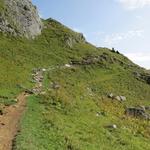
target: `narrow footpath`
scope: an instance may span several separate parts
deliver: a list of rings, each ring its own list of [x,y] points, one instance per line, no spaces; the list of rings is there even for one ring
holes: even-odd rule
[[[25,93],[21,93],[17,98],[18,102],[14,105],[12,105],[8,107],[6,107],[5,112],[6,113],[1,116],[0,117],[0,150],[12,150],[12,148],[13,140],[17,133],[19,129],[19,122],[24,111],[25,111],[26,105],[26,97],[29,95]]]
[[[11,105],[5,108],[5,112],[4,114],[0,116],[0,150],[12,150],[13,146],[13,142],[17,134],[20,129],[19,128],[21,118],[26,108],[26,100],[27,96],[29,96],[33,94],[37,95],[43,92],[43,87],[44,73],[48,71],[51,71],[57,69],[71,68],[72,66],[68,64],[67,64],[63,66],[51,67],[47,69],[34,69],[32,73],[32,79],[35,84],[32,90],[25,90],[26,92],[21,93],[17,98],[17,102],[15,105]]]

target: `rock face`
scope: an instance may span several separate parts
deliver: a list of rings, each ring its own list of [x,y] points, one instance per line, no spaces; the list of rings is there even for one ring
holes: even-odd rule
[[[147,73],[136,72],[138,71],[134,72],[133,71],[133,75],[134,75],[136,79],[144,81],[148,84],[150,84],[150,73],[149,72]]]
[[[42,27],[42,23],[37,10],[35,6],[33,6],[31,0],[2,0],[4,1],[3,5],[4,9],[0,11],[0,31],[4,33],[6,33],[17,36],[17,35],[22,36],[24,36],[28,38],[33,38],[41,33]]]
[[[131,107],[129,108],[128,108],[125,110],[125,114],[129,116],[130,116],[143,119],[150,120],[150,116],[147,112],[146,114],[145,108],[141,107],[142,108]]]
[[[127,67],[130,65],[124,63],[124,62],[114,57],[113,57],[110,55],[104,52],[100,55],[95,56],[89,55],[87,56],[82,58],[82,60],[71,60],[71,63],[69,64],[76,65],[86,65],[84,66],[88,65],[99,64],[99,65],[109,63],[109,64],[113,64],[116,63],[121,65],[122,67],[123,65]],[[80,40],[83,41],[85,40]]]
[[[76,33],[76,36],[73,37],[69,36],[71,37],[66,37],[66,39],[65,40],[67,45],[71,48],[72,48],[74,44],[82,42],[85,43],[86,39],[85,41],[85,38],[82,33]]]

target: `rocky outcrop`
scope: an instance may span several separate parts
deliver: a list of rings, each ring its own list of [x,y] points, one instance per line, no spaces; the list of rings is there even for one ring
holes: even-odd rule
[[[0,11],[0,31],[4,33],[10,34],[16,36],[24,36],[28,38],[33,38],[41,33],[42,27],[42,23],[37,10],[35,6],[33,6],[31,0],[3,0],[4,2],[3,10]]]
[[[98,64],[107,60],[107,58],[110,59],[107,57],[106,59],[105,55],[102,55],[98,56],[94,56],[96,57],[90,56],[83,58],[82,59],[82,60],[77,61],[79,60],[72,60],[71,63],[73,65],[89,65]]]
[[[121,65],[122,66],[127,66],[125,67],[129,66],[122,61],[114,57],[113,57],[110,55],[104,52],[105,53],[100,54],[102,55],[94,56],[89,56],[91,55],[82,58],[81,60],[71,60],[71,63],[69,64],[76,65],[93,65],[97,64],[101,65],[101,64],[105,65],[106,63],[110,64],[114,64],[116,63]]]
[[[80,42],[85,43],[86,39],[85,41],[85,38],[82,33],[77,33],[73,36],[67,36],[65,37],[65,41],[68,47],[72,48],[74,44],[78,43],[82,43]]]
[[[147,84],[150,84],[150,73],[142,72],[135,71],[134,73],[133,71],[133,75],[134,75],[136,79],[145,81]]]
[[[129,116],[130,116],[143,119],[150,120],[150,114],[147,113],[145,108],[143,107],[129,107],[131,108],[127,108],[125,111],[125,114]]]
[[[109,98],[113,100],[116,100],[122,102],[127,100],[128,99],[124,96],[119,95],[121,96],[117,96],[112,93],[111,93],[107,95],[108,97]]]
[[[64,43],[66,47],[71,48],[76,44],[81,43],[85,43],[87,42],[86,39],[82,33],[79,33],[74,31],[70,29],[66,26],[62,24],[56,20],[52,18],[48,18],[46,21],[46,23],[44,27],[45,28],[51,28],[53,32],[54,31],[56,33],[59,38],[59,40],[63,42],[63,45]],[[59,29],[59,33],[58,30],[54,30],[52,29],[55,29],[57,26]]]

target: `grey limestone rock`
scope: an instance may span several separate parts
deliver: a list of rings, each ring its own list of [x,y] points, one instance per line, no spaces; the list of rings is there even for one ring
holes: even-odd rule
[[[28,38],[33,38],[38,35],[41,34],[42,26],[42,22],[38,14],[37,8],[32,4],[31,0],[3,0],[4,2],[4,9],[0,11],[0,31],[4,33],[10,34],[16,36],[24,36]]]

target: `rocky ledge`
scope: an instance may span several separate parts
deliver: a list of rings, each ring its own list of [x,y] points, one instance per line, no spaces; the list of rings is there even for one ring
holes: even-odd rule
[[[41,33],[42,27],[42,23],[40,18],[38,14],[37,8],[32,4],[31,0],[3,0],[3,9],[0,10],[0,31],[4,33],[10,34],[16,36],[24,36],[28,38],[33,38]]]

